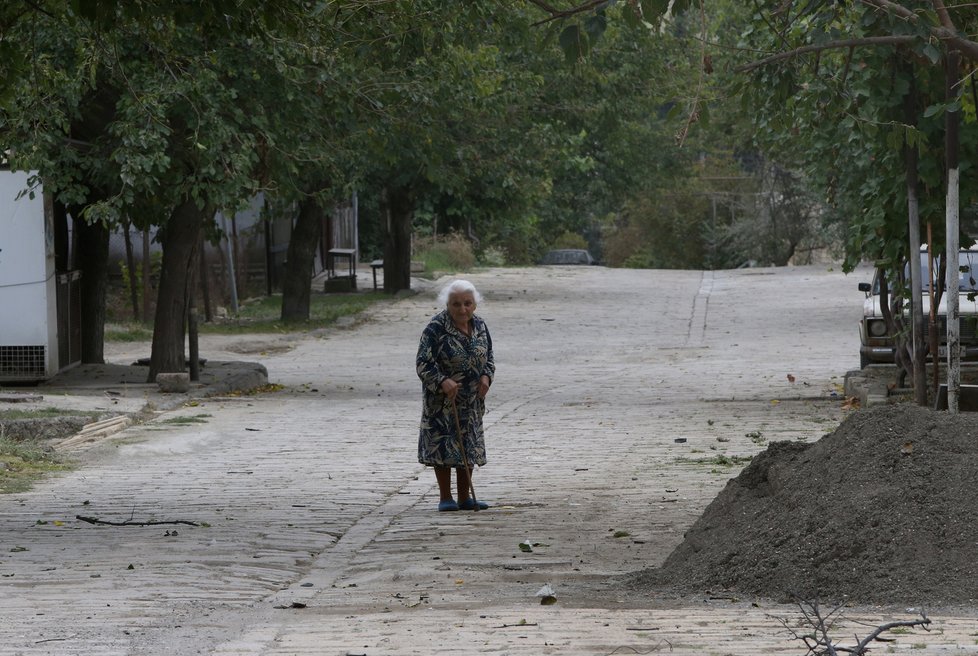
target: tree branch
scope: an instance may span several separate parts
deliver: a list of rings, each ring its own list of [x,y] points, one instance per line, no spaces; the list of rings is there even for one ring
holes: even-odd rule
[[[953,23],[945,6],[943,0],[930,0],[941,21],[941,26],[930,27],[929,31],[932,36],[944,42],[949,46],[953,46],[960,50],[962,54],[972,60],[978,61],[978,43],[969,39],[962,37]],[[861,0],[862,4],[879,9],[914,23],[919,22],[920,16],[891,0]]]
[[[943,0],[930,0],[940,20],[943,27],[956,33],[956,27],[951,19]]]
[[[902,18],[915,22],[919,19],[918,15],[902,6],[889,0],[860,0],[863,4],[883,10]]]
[[[578,14],[588,12],[608,3],[610,0],[588,0],[578,5],[564,10],[558,9],[543,0],[526,0],[549,14],[549,17],[532,24],[535,26],[555,20],[572,16]]]
[[[869,37],[832,41],[822,44],[816,44],[808,45],[772,55],[763,59],[736,68],[734,72],[748,72],[774,62],[793,58],[804,54],[832,49],[851,48],[863,46],[898,45],[911,43],[917,38],[909,35],[893,35],[891,36]]]
[[[76,515],[76,519],[88,523],[98,525],[125,526],[150,526],[161,525],[180,524],[194,526],[199,526],[198,523],[186,520],[160,521],[147,521],[141,522],[128,520],[121,522],[117,522],[90,517]]]
[[[927,631],[931,621],[922,611],[919,619],[888,622],[878,626],[868,635],[860,640],[857,636],[857,642],[851,647],[838,644],[830,634],[835,628],[836,622],[842,619],[841,605],[824,614],[817,601],[798,600],[797,605],[803,616],[805,624],[810,630],[801,634],[786,618],[778,618],[781,623],[792,635],[794,639],[802,641],[808,649],[808,656],[839,656],[839,654],[850,654],[854,656],[866,656],[870,650],[869,645],[875,641],[887,641],[891,639],[882,637],[884,633],[897,628],[913,628],[920,627]]]
[[[880,46],[909,44],[914,42],[919,38],[909,35],[890,35],[833,41],[822,44],[809,45],[778,53],[757,61],[736,68],[734,72],[749,72],[770,63],[792,58],[809,53],[832,49],[866,46]],[[944,43],[946,47],[959,49],[962,55],[974,61],[978,61],[978,43],[961,36],[958,32],[942,0],[930,0],[941,21],[941,25],[928,28],[930,35]],[[890,0],[859,0],[863,4],[914,23],[918,23],[920,18],[916,13]]]
[[[867,651],[868,645],[874,641],[879,639],[880,635],[895,628],[914,628],[919,626],[927,631],[931,621],[924,612],[921,612],[921,619],[914,620],[896,621],[891,622],[881,625],[859,642],[854,649],[853,653],[858,654],[863,654]]]

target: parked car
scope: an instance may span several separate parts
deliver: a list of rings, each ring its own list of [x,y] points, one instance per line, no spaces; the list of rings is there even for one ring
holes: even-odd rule
[[[871,363],[893,363],[895,350],[894,338],[887,327],[880,308],[880,282],[878,271],[871,283],[863,282],[858,285],[859,290],[865,293],[862,318],[859,325],[860,343],[860,367],[864,368]],[[959,279],[958,292],[959,296],[960,340],[962,359],[978,361],[978,293],[978,241],[969,248],[959,251]],[[945,293],[937,309],[937,327],[939,343],[939,358],[946,358],[946,322],[947,304]],[[930,306],[929,294],[930,288],[930,278],[925,274],[928,270],[928,254],[925,248],[920,253],[922,263],[921,268],[924,273],[922,284],[922,306],[925,322],[929,322]],[[906,275],[909,280],[909,263]]]
[[[588,250],[582,249],[556,249],[547,252],[540,262],[543,265],[588,265],[597,264],[596,260],[592,257]]]

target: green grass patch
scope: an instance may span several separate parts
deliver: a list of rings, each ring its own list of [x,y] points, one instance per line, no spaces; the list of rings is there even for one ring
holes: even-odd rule
[[[435,238],[429,237],[420,237],[414,240],[412,259],[423,261],[425,270],[418,275],[432,280],[438,273],[457,273],[471,270],[476,265],[476,257],[469,241],[461,235],[455,232]]]
[[[251,299],[241,304],[237,316],[208,322],[203,322],[203,311],[198,308],[200,322],[198,326],[200,334],[220,334],[229,335],[255,333],[285,333],[310,330],[329,326],[341,318],[356,315],[381,302],[391,302],[391,297],[381,292],[367,292],[365,293],[335,294],[314,293],[310,300],[310,316],[308,320],[293,322],[282,322],[281,317],[282,296],[278,294]],[[105,341],[127,342],[148,341],[152,340],[152,327],[136,323],[106,326]]]
[[[359,314],[378,302],[390,302],[390,297],[380,292],[368,292],[342,295],[330,294],[314,294],[310,300],[310,319],[305,321],[281,322],[281,295],[260,298],[247,302],[240,307],[238,316],[230,319],[200,324],[201,334],[283,333],[320,328],[333,324],[340,318]]]
[[[209,414],[202,414],[198,415],[181,417],[173,417],[161,420],[157,423],[163,424],[180,425],[200,424],[207,423],[208,418],[213,417]]]
[[[138,323],[127,323],[125,324],[118,324],[106,325],[104,335],[104,341],[122,342],[126,343],[133,342],[152,341],[152,328]]]
[[[741,466],[747,464],[752,460],[752,456],[736,456],[718,455],[711,458],[694,459],[688,458],[682,458],[678,461],[685,462],[698,465],[704,465],[714,467],[719,466],[726,467]]]
[[[749,438],[753,443],[757,445],[761,445],[766,442],[766,438],[764,437],[762,432],[758,430],[746,433],[745,436]]]
[[[335,294],[313,294],[310,299],[310,318],[306,321],[283,323],[281,319],[281,310],[282,298],[280,294],[252,299],[240,305],[238,315],[231,319],[200,324],[200,333],[214,333],[219,334],[241,332],[245,329],[249,332],[285,332],[299,328],[305,329],[328,326],[343,317],[356,315],[378,302],[390,302],[390,297],[381,292],[369,292],[365,293]]]
[[[424,271],[415,274],[423,278],[432,279],[437,275],[447,272],[454,273],[458,271],[458,267],[454,263],[450,254],[440,250],[425,251],[421,256],[421,260],[424,264]]]
[[[28,490],[35,481],[48,473],[70,470],[70,465],[60,459],[58,455],[51,450],[33,443],[14,441],[0,434],[0,493],[16,493]]]
[[[86,411],[68,410],[50,407],[26,410],[20,409],[10,409],[0,410],[0,421],[21,420],[52,418],[66,416],[86,416],[97,417],[101,413],[97,411]]]

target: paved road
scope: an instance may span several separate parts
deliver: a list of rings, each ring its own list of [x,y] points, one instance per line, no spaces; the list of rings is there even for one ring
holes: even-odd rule
[[[476,473],[476,491],[495,508],[482,513],[437,513],[435,477],[415,459],[420,397],[413,361],[419,333],[435,309],[433,292],[381,306],[362,324],[289,343],[261,338],[204,343],[204,357],[259,359],[282,392],[206,400],[133,427],[81,455],[81,468],[0,502],[0,654],[627,654],[802,654],[777,618],[798,619],[793,608],[756,600],[650,598],[622,587],[608,577],[660,564],[704,507],[739,469],[737,458],[756,454],[771,439],[816,440],[842,419],[841,384],[845,371],[857,363],[855,326],[861,306],[854,279],[823,267],[722,272],[626,271],[591,268],[498,269],[470,276],[487,297],[481,311],[494,335],[498,375],[487,405],[489,465]],[[975,615],[934,617],[942,631],[901,637],[899,646],[917,654],[974,653]],[[196,522],[142,526],[97,526],[74,519],[79,515],[114,521]],[[545,582],[556,590],[557,604],[543,607],[535,594]],[[854,616],[874,622],[891,616],[878,609],[854,609]],[[119,349],[120,363],[145,353]],[[529,554],[517,547],[525,539],[536,545]]]

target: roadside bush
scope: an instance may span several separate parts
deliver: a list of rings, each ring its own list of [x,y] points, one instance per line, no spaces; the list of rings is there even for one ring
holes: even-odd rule
[[[413,247],[413,258],[424,262],[426,272],[441,271],[465,271],[471,269],[475,264],[476,258],[470,242],[463,235],[453,232],[444,236],[416,238]]]
[[[568,231],[566,231],[555,239],[553,246],[554,249],[588,249],[589,245],[585,238],[579,234]]]
[[[479,262],[484,266],[497,267],[505,266],[507,263],[506,252],[501,248],[493,246],[483,250],[479,258]]]
[[[604,247],[604,263],[610,267],[616,267],[645,268],[645,266],[640,266],[636,257],[641,258],[643,264],[647,265],[649,259],[647,251],[642,253],[644,243],[642,233],[639,227],[631,224],[608,229],[603,237]]]

